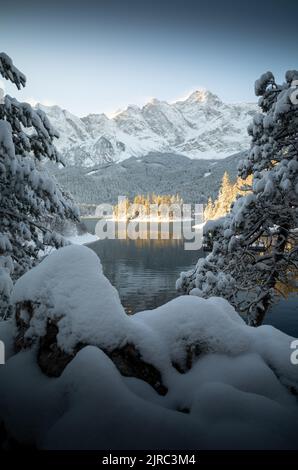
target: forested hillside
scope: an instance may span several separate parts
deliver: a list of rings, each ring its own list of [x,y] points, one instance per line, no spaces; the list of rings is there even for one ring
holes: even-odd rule
[[[62,188],[70,192],[77,203],[91,203],[96,204],[106,202],[115,204],[119,196],[126,196],[131,199],[140,194],[154,193],[162,195],[179,193],[185,203],[206,203],[209,197],[216,199],[224,172],[227,171],[232,180],[236,179],[238,162],[244,157],[244,153],[236,154],[221,160],[194,160],[178,155],[153,153],[140,158],[132,157],[120,163],[87,169],[82,167],[68,167],[61,169],[51,168],[51,172],[55,175]]]

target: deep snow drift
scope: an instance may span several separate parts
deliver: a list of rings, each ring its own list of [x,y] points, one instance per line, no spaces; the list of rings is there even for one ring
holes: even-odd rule
[[[17,331],[16,319],[0,323],[0,339],[6,343],[6,366],[0,366],[0,418],[8,434],[19,442],[47,449],[128,449],[297,448],[296,428],[298,417],[297,398],[294,393],[298,386],[298,367],[291,364],[290,359],[292,338],[269,326],[254,328],[247,326],[227,301],[215,297],[207,300],[191,296],[180,297],[154,310],[142,312],[130,317],[125,314],[117,292],[103,275],[99,258],[85,246],[69,246],[56,251],[17,281],[12,299],[16,305],[29,301],[36,307],[31,318],[24,310],[20,310],[28,348],[13,354],[13,338]],[[132,343],[139,352],[142,359],[160,371],[162,383],[168,391],[163,397],[144,380],[134,377],[123,377],[108,354],[116,348],[120,348]],[[62,353],[71,354],[80,349],[58,377],[48,377],[39,369],[37,353],[41,340],[46,334],[48,323],[58,325],[57,344]]]

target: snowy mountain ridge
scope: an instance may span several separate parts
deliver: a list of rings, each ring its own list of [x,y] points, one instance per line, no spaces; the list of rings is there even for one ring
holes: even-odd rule
[[[124,110],[117,112],[111,119],[104,114],[90,114],[86,117],[80,118],[57,106],[45,106],[38,103],[37,107],[45,111],[52,124],[60,132],[60,137],[56,143],[57,147],[64,156],[68,164],[73,165],[92,166],[107,162],[121,161],[132,156],[138,157],[153,152],[169,153],[184,155],[193,158],[211,158],[218,159],[247,149],[249,145],[249,138],[247,134],[247,127],[257,109],[257,105],[252,103],[226,104],[220,100],[218,96],[206,90],[196,90],[185,99],[172,103],[152,99],[142,107],[130,105]]]

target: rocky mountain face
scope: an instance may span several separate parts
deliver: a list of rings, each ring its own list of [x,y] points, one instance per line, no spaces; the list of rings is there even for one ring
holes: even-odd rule
[[[46,112],[50,120],[61,135],[55,144],[65,157],[66,161],[69,165],[91,167],[109,162],[121,161],[133,156],[138,157],[153,152],[177,154],[199,159],[218,159],[247,149],[249,145],[249,138],[246,130],[248,125],[257,109],[257,105],[248,103],[230,104],[225,104],[215,95],[208,91],[200,90],[194,92],[184,100],[169,103],[153,99],[142,107],[131,105],[124,110],[109,118],[104,114],[93,114],[80,118],[57,106],[36,105]]]

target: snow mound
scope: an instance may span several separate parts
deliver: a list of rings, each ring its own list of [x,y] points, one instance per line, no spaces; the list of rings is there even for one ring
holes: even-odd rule
[[[29,271],[16,282],[11,301],[17,304],[26,301],[30,301],[40,306],[37,313],[30,321],[29,328],[26,333],[27,339],[44,335],[48,320],[57,320],[59,331],[57,338],[59,346],[66,351],[71,351],[77,343],[90,344],[99,344],[103,347],[111,347],[121,341],[124,334],[123,326],[127,321],[127,317],[123,308],[116,290],[103,274],[101,264],[96,254],[86,247],[74,245],[66,247],[62,250],[58,250],[46,258],[34,269]],[[113,324],[117,324],[117,328],[113,328]]]
[[[99,258],[85,246],[70,246],[60,249],[48,257],[38,266],[19,279],[15,286],[13,296],[16,305],[31,301],[35,311],[29,318],[24,310],[22,317],[26,335],[34,340],[32,346],[15,353],[10,349],[6,365],[0,367],[0,420],[9,435],[20,442],[46,449],[195,449],[298,449],[296,433],[298,415],[296,391],[298,387],[298,368],[290,362],[292,338],[269,326],[248,327],[226,300],[214,297],[206,300],[195,296],[182,296],[154,310],[142,312],[130,317],[125,314],[117,293],[103,274]],[[49,377],[41,371],[38,362],[38,350],[47,334],[48,321],[55,322],[58,330],[57,341],[59,348],[66,353],[75,352],[58,377]],[[124,373],[111,351],[119,351],[126,345],[133,345],[143,361],[141,371],[143,377]],[[144,364],[150,364],[158,370],[168,393],[161,396],[150,384]],[[13,328],[11,322],[0,322],[0,339],[11,344],[18,325]]]

